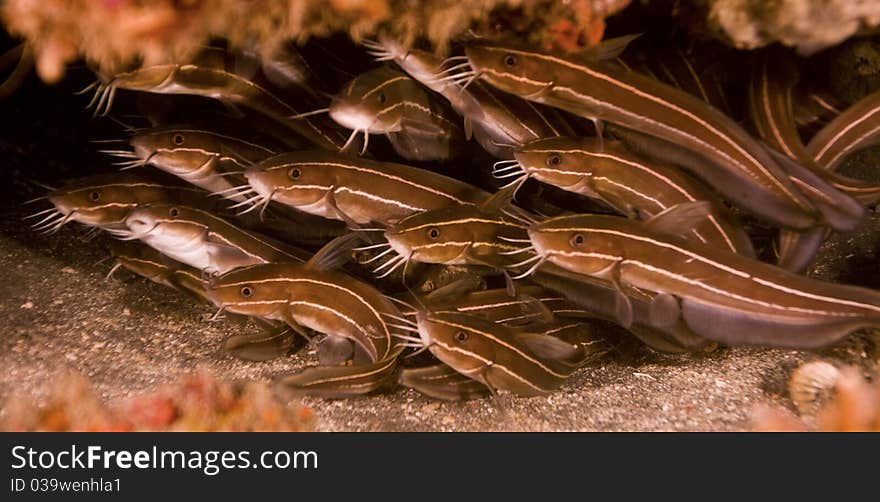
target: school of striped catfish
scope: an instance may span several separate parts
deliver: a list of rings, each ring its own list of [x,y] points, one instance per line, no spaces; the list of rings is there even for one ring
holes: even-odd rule
[[[244,331],[222,342],[230,355],[257,362],[312,348],[318,364],[277,379],[287,391],[332,398],[350,397],[404,386],[442,400],[463,400],[505,392],[526,396],[549,393],[613,348],[605,332],[616,328],[661,352],[701,351],[716,344],[814,348],[834,343],[862,328],[880,328],[880,291],[817,280],[803,274],[831,232],[855,232],[880,198],[880,186],[836,172],[850,154],[880,143],[880,91],[846,107],[800,78],[798,58],[786,50],[771,48],[749,56],[746,116],[734,116],[730,90],[684,48],[632,48],[636,36],[614,38],[576,54],[561,55],[479,38],[461,41],[445,59],[382,35],[357,49],[373,58],[352,69],[329,53],[307,57],[292,44],[262,55],[209,47],[190,62],[143,67],[115,75],[100,75],[90,105],[96,116],[114,116],[120,101],[147,96],[176,113],[144,114],[145,126],[125,125],[124,138],[104,140],[100,147],[122,170],[72,181],[44,197],[52,206],[27,217],[37,231],[53,233],[72,221],[110,234],[115,265],[217,307],[216,316],[237,320]],[[761,259],[744,219],[776,231],[775,257]]]

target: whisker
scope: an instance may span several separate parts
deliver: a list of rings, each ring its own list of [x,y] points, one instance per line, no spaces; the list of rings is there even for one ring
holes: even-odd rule
[[[357,129],[355,129],[350,136],[344,145],[340,148],[340,152],[346,152],[351,145],[353,143],[360,131]]]
[[[104,277],[105,280],[109,280],[118,269],[122,267],[121,263],[117,262]]]
[[[369,142],[369,138],[370,136],[367,130],[363,130],[364,139],[364,143],[360,153],[361,157],[362,156],[366,153]]]
[[[493,169],[498,167],[500,165],[518,164],[518,161],[515,159],[510,159],[506,160],[500,160],[494,163],[493,164]]]
[[[524,175],[517,178],[515,179],[511,182],[506,184],[501,187],[502,190],[508,188],[517,184],[524,183],[528,178],[528,176]]]
[[[110,85],[106,85],[101,91],[101,95],[99,100],[95,108],[93,113],[93,117],[97,117],[104,104],[105,103],[110,91]]]
[[[364,251],[381,248],[384,247],[390,247],[390,243],[385,242],[383,243],[352,248],[353,251]]]
[[[416,348],[420,348],[425,347],[423,343],[414,344],[416,343],[399,343],[395,345],[397,346],[406,347]]]
[[[517,268],[528,265],[536,261],[543,259],[542,255],[535,255],[524,260],[508,266],[507,268]]]
[[[539,260],[531,267],[523,273],[515,276],[510,277],[513,279],[521,279],[527,277],[533,273],[539,267],[546,261],[545,257],[541,256]]]
[[[460,56],[451,56],[446,58],[441,64],[446,64],[453,61],[464,60],[468,60],[469,58],[468,57],[463,55],[458,55]]]
[[[460,89],[460,92],[464,92],[469,85],[476,80],[479,74],[475,72]]]
[[[34,198],[21,203],[23,205],[25,205],[33,203],[41,200],[48,199],[48,196],[39,196],[41,197]]]
[[[241,185],[220,191],[212,192],[211,195],[220,196],[228,193],[232,193],[240,190],[244,190],[245,192],[250,191],[256,191],[250,184],[244,184],[246,185]],[[241,195],[240,193],[236,195]]]
[[[393,268],[394,264],[397,262],[403,261],[406,258],[400,255],[397,255],[391,259],[375,268],[372,273],[376,273],[390,266]]]
[[[89,140],[89,143],[97,144],[101,144],[124,143],[128,143],[129,141],[128,139],[118,138],[116,139],[107,139],[93,140]]]
[[[398,316],[391,314],[385,313],[380,314],[383,315],[392,319],[412,326],[413,327],[417,327],[417,323],[411,320],[404,317]]]
[[[507,172],[511,171],[520,172],[521,168],[518,164],[514,164],[514,165],[507,166],[493,169],[493,174],[495,174]]]
[[[56,212],[57,210],[55,207],[51,207],[51,208],[29,215],[23,217],[22,220],[25,220],[38,217],[42,215],[46,214],[50,212]]]
[[[535,248],[531,247],[524,247],[526,248],[516,249],[518,250],[500,252],[497,254],[501,255],[510,256],[523,253],[526,252],[536,252]]]
[[[109,96],[107,100],[106,105],[103,111],[100,115],[105,117],[109,112],[112,106],[118,86],[110,86]]]
[[[497,179],[502,179],[521,176],[522,171],[517,170],[507,173],[498,174],[497,172],[493,172],[493,177]]]
[[[220,315],[225,311],[225,307],[220,307],[214,315],[210,318],[209,317],[209,321],[215,321],[219,319],[220,319]]]
[[[298,114],[289,116],[286,118],[293,120],[299,119],[307,117],[321,114],[329,112],[329,108],[323,108],[316,110],[312,111]]]
[[[405,356],[404,355],[404,359],[407,359],[415,356],[422,353],[430,348],[430,345],[425,345],[423,344],[421,348],[418,350],[412,353]]]
[[[75,95],[82,95],[87,93],[100,85],[100,80],[96,80],[81,90],[73,93]]]
[[[401,257],[402,259],[400,260],[392,267],[387,271],[381,275],[377,276],[377,278],[383,278],[388,276],[401,267],[406,265],[410,261],[405,257]]]
[[[129,158],[134,157],[140,158],[134,151],[128,150],[120,150],[105,149],[101,150],[96,150],[100,153],[109,155]]]
[[[416,342],[421,342],[421,339],[419,338],[414,337],[406,335],[398,334],[391,334],[396,338],[398,338],[404,340]]]
[[[498,236],[498,239],[506,242],[519,243],[526,243],[531,244],[531,240],[529,239],[525,239],[511,238],[502,236]]]
[[[377,261],[388,254],[394,252],[394,249],[389,247],[390,248],[386,250],[364,262],[359,263],[363,265],[368,264]]]
[[[40,221],[31,225],[31,228],[38,230],[42,225],[51,220],[53,220],[59,217],[65,216],[60,212],[56,211],[54,213],[46,217]],[[50,225],[53,223],[49,223]]]
[[[386,326],[393,328],[411,332],[418,332],[418,329],[410,326],[406,326],[389,323],[386,322]]]
[[[93,105],[94,106],[99,98],[103,93],[104,85],[97,81],[96,80],[95,92],[90,102],[86,105],[86,109],[90,109]]]
[[[372,228],[360,227],[358,228],[351,228],[348,230],[356,232],[358,231],[363,232],[384,232],[387,230],[384,228]]]
[[[240,216],[249,213],[258,209],[262,208],[264,203],[269,199],[261,195],[254,198],[260,199],[254,202],[251,206],[243,210],[236,213],[237,216]]]
[[[253,197],[237,203],[229,207],[228,209],[236,209],[240,207],[250,205],[262,200],[263,195],[257,195]]]
[[[385,295],[386,298],[395,303],[402,305],[408,309],[414,311],[419,310],[415,306],[405,301],[398,298],[392,297],[394,296]],[[400,320],[401,319],[395,316],[393,318]],[[385,314],[383,315],[391,316],[391,314]]]

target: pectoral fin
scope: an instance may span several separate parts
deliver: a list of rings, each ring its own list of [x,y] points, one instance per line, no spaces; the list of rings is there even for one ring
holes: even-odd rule
[[[279,384],[285,390],[294,394],[304,394],[328,398],[342,398],[366,394],[382,389],[396,382],[397,368],[397,359],[403,349],[397,348],[387,357],[374,363],[352,366],[312,367],[291,375],[279,378]]]
[[[232,336],[226,339],[223,349],[234,356],[249,361],[263,361],[268,360],[286,355],[300,346],[294,331],[285,326],[285,327],[257,334]]]
[[[652,326],[659,328],[665,328],[673,325],[680,319],[681,311],[678,299],[673,295],[666,293],[660,293],[655,296],[651,302],[649,309],[649,319]]]
[[[408,368],[401,370],[398,381],[404,387],[412,388],[421,393],[434,398],[449,401],[461,401],[486,396],[490,391],[485,385],[458,372],[443,363],[420,368]]]

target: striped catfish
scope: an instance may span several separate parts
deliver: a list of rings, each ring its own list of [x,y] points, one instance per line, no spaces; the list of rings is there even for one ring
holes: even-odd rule
[[[767,150],[731,119],[699,99],[673,87],[631,71],[597,61],[576,61],[550,55],[503,47],[473,44],[466,47],[466,54],[476,76],[501,89],[528,99],[555,106],[598,122],[607,121],[640,133],[643,142],[660,143],[665,147],[652,146],[655,155],[674,155],[678,163],[691,170],[733,202],[772,223],[796,229],[805,229],[823,223],[835,224],[834,215],[823,213],[810,201],[834,189],[824,185],[818,193],[801,193]]]
[[[205,211],[177,204],[159,203],[139,207],[130,212],[125,221],[126,230],[113,231],[116,235],[132,240],[137,239],[172,258],[211,275],[225,272],[241,266],[280,261],[302,262],[305,253],[289,246],[283,245],[263,236],[239,228],[225,220]]]
[[[456,204],[451,206],[413,214],[389,226],[384,234],[390,248],[401,260],[450,265],[478,265],[500,270],[520,260],[512,254],[520,247],[512,241],[525,239],[527,223],[479,205],[467,204]]]
[[[487,386],[443,363],[428,366],[402,369],[399,376],[398,383],[433,398],[450,401],[468,400],[485,396],[491,392]],[[532,326],[533,331],[540,331],[542,336],[551,336],[573,345],[582,345],[585,358],[577,363],[580,365],[585,364],[605,354],[609,349],[606,341],[593,335],[591,327],[583,322],[551,323],[542,327]]]
[[[646,158],[631,152],[620,142],[593,138],[548,138],[531,142],[517,149],[514,155],[518,165],[500,168],[508,170],[501,176],[510,176],[518,167],[527,176],[572,192],[600,200],[630,218],[646,219],[679,204],[703,200],[710,202],[712,209],[703,222],[689,230],[697,240],[754,258],[755,253],[748,235],[733,219],[722,203],[709,189],[676,168]]]
[[[559,387],[588,356],[582,346],[569,343],[549,335],[541,334],[542,329],[518,329],[491,322],[481,317],[458,313],[421,311],[417,315],[418,331],[421,341],[435,357],[460,373],[485,385],[492,391],[505,390],[518,395],[529,396],[545,394]]]
[[[344,145],[344,138],[337,130],[322,122],[297,116],[304,110],[299,110],[287,100],[281,98],[263,82],[255,72],[243,72],[242,68],[259,68],[259,62],[252,61],[244,54],[227,52],[209,47],[198,54],[192,64],[159,64],[117,74],[108,79],[105,83],[99,83],[92,104],[96,104],[96,113],[109,111],[118,89],[164,94],[194,95],[217,99],[229,104],[245,106],[273,119],[319,147],[329,149],[338,149]]]
[[[445,68],[446,61],[431,52],[414,49],[407,50],[398,42],[386,37],[377,42],[365,42],[371,53],[381,60],[392,60],[409,75],[423,85],[446,98],[457,113],[463,117],[466,138],[473,136],[485,150],[494,156],[502,158],[510,158],[512,147],[539,138],[573,134],[571,127],[553,108],[545,108],[518,97],[497,90],[480,82],[474,82],[464,89],[453,81],[454,74],[444,76],[457,66]],[[464,57],[453,57],[449,61],[458,62]]]
[[[849,195],[846,199],[831,196],[825,204],[839,209],[843,215],[849,214],[855,222],[861,221],[865,212],[859,205],[874,205],[880,198],[880,186],[840,176],[822,168],[803,145],[794,117],[793,106],[793,88],[798,79],[798,70],[790,55],[784,51],[768,50],[761,55],[754,66],[749,87],[749,111],[753,124],[764,141],[781,154],[796,161],[795,167],[802,166],[807,170],[796,170],[789,175],[792,181],[803,186],[805,191],[812,189],[811,177],[819,177],[836,187],[841,193]],[[827,231],[819,228],[801,232],[783,230],[780,235],[780,250],[779,265],[793,271],[801,271],[812,262]],[[793,166],[791,162],[781,161],[782,167]]]
[[[133,166],[149,164],[210,192],[221,192],[230,200],[243,201],[244,197],[231,191],[233,187],[241,185],[244,179],[242,175],[245,168],[283,151],[276,145],[252,141],[236,135],[187,125],[173,125],[135,131],[129,141],[133,151],[107,150],[112,155],[132,159],[128,165]]]
[[[410,160],[445,160],[456,156],[464,143],[464,132],[457,122],[457,117],[440,101],[408,75],[390,67],[383,66],[359,75],[334,96],[329,108],[330,117],[339,124],[351,130],[350,142],[362,133],[364,137],[363,154],[368,144],[369,134],[385,134],[399,155]]]
[[[106,175],[99,175],[72,181],[62,187],[49,193],[47,197],[54,207],[27,217],[32,219],[43,215],[43,219],[35,223],[34,228],[57,230],[71,220],[89,226],[120,229],[124,227],[124,220],[134,208],[146,204],[165,202],[183,203],[208,210],[215,210],[220,208],[217,200],[209,198],[205,192],[199,189],[187,187],[170,186],[166,183],[154,181],[148,178],[127,173],[114,173]]]
[[[317,150],[285,153],[271,158],[248,169],[245,176],[253,189],[266,201],[273,200],[311,214],[344,221],[350,224],[363,224],[373,221],[388,224],[417,212],[457,204],[475,204],[490,198],[488,193],[466,183],[429,171],[399,164],[349,157],[342,154]]]
[[[837,170],[849,154],[880,143],[880,89],[866,96],[852,105],[841,113],[818,132],[806,146],[808,152],[824,169]]]
[[[795,274],[778,267],[712,247],[686,240],[667,231],[667,225],[674,220],[668,218],[639,222],[611,216],[581,215],[558,217],[533,225],[529,231],[532,246],[541,258],[575,273],[607,279],[621,292],[633,288],[656,293],[650,305],[650,321],[653,326],[663,326],[682,321],[697,334],[722,343],[805,348],[819,347],[836,341],[857,329],[880,324],[880,293],[859,287],[828,283]],[[676,209],[685,213],[692,208]]]
[[[550,290],[558,293],[590,316],[619,324],[644,343],[656,351],[668,353],[678,353],[701,350],[711,342],[707,339],[693,332],[683,321],[657,326],[651,326],[651,307],[656,294],[649,291],[631,289],[622,291],[610,281],[569,271],[545,261],[528,278]]]
[[[349,395],[370,392],[385,384],[396,376],[395,361],[402,349],[393,339],[400,331],[392,325],[395,319],[402,318],[399,310],[391,301],[375,288],[344,273],[322,267],[311,260],[306,264],[286,263],[271,263],[240,268],[215,278],[209,289],[209,296],[231,312],[285,321],[295,329],[307,328],[322,333],[344,337],[352,341],[369,356],[371,363],[347,367],[316,367],[283,379],[289,387],[326,396]]]
[[[159,284],[185,292],[197,299],[209,303],[213,303],[207,295],[208,281],[200,271],[170,259],[146,245],[117,240],[111,242],[111,251],[117,263],[110,273],[121,267]],[[263,361],[284,355],[297,347],[295,334],[285,325],[280,326],[268,320],[254,319],[263,329],[258,333],[233,335],[224,342],[224,351],[240,358],[253,361]],[[226,318],[242,323],[246,321],[245,317],[229,313]]]
[[[478,291],[462,292],[452,295],[443,295],[443,298],[432,299],[430,294],[419,301],[428,302],[433,310],[439,312],[453,311],[482,317],[490,321],[513,326],[535,321],[543,317],[547,311],[557,318],[578,318],[593,317],[590,313],[574,304],[561,295],[543,287],[531,285],[522,285],[517,287],[513,297],[507,289],[494,289]],[[402,310],[405,316],[416,316],[417,308]]]
[[[808,82],[802,82],[794,89],[793,100],[793,109],[796,123],[800,132],[807,137],[811,137],[829,122],[842,112],[844,106],[841,102],[828,92],[810,87]]]
[[[691,51],[687,53],[678,47],[666,48],[646,47],[643,51],[635,48],[626,51],[615,61],[628,70],[633,70],[678,88],[702,100],[728,115],[731,115],[731,108],[718,71],[706,68],[705,59],[712,57],[711,64],[717,64],[717,54],[702,54]]]
[[[402,386],[413,389],[432,398],[448,401],[461,401],[484,397],[490,394],[490,390],[483,384],[462,374],[445,364],[440,363],[427,366],[401,369],[397,382]]]

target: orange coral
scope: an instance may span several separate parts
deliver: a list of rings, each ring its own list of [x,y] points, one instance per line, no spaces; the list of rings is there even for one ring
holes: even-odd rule
[[[856,368],[844,368],[840,373],[833,388],[833,394],[828,403],[817,412],[814,427],[810,427],[803,418],[798,417],[789,411],[763,405],[754,411],[752,418],[755,431],[800,431],[815,430],[827,432],[848,432],[865,431],[880,432],[880,382],[871,382],[863,377]]]
[[[135,398],[119,406],[109,407],[100,402],[88,381],[83,376],[71,375],[60,379],[50,396],[46,406],[38,407],[24,396],[13,397],[5,403],[5,420],[0,423],[0,430],[37,431],[298,431],[313,429],[315,418],[311,410],[303,406],[289,406],[277,400],[266,384],[253,382],[242,385],[217,379],[205,370],[184,378],[180,383],[165,385],[153,392]]]

